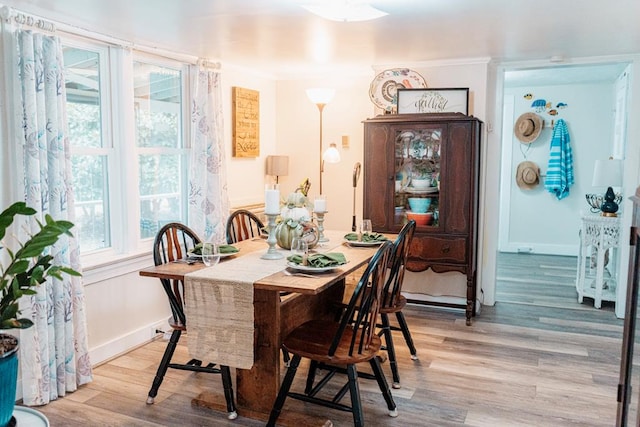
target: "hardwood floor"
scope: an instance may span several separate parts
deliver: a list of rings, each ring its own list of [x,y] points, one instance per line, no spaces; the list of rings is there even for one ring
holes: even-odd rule
[[[395,335],[403,389],[392,391],[400,413],[397,418],[389,418],[381,395],[374,381],[360,380],[366,425],[373,426],[610,426],[615,424],[617,387],[620,358],[622,322],[606,310],[595,310],[586,317],[584,308],[572,309],[500,302],[493,307],[485,306],[470,326],[465,326],[464,312],[423,306],[409,306],[404,310],[421,360],[413,362],[400,334]],[[264,422],[241,417],[229,422],[223,412],[192,406],[192,398],[208,389],[223,408],[220,376],[169,370],[154,405],[145,405],[148,390],[165,346],[165,341],[156,340],[96,368],[94,381],[66,397],[39,408],[55,426],[263,426]],[[352,426],[351,414],[287,399],[280,425],[295,426]],[[301,389],[306,366],[302,364],[294,388]],[[186,347],[178,348],[178,357],[187,358]],[[387,362],[382,365],[389,379],[391,373]]]
[[[577,261],[576,257],[566,256],[508,253],[499,253],[497,267],[496,301],[541,306],[599,311],[593,307],[593,299],[585,297],[583,304],[577,303],[577,295],[575,286]],[[604,301],[601,310],[613,313],[615,308],[615,303]]]

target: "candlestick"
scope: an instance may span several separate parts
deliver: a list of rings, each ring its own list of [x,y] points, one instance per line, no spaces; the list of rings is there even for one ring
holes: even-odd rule
[[[324,233],[324,228],[323,224],[324,220],[324,216],[326,212],[320,212],[316,211],[316,216],[318,224],[319,239],[319,243],[327,242],[330,240],[324,236],[323,231]]]
[[[269,247],[266,253],[261,256],[262,259],[273,260],[280,259],[284,257],[284,255],[276,249],[277,240],[275,236],[276,223],[277,213],[275,214],[265,213],[266,218],[267,216],[269,232],[267,240]]]
[[[278,189],[268,188],[265,191],[265,214],[270,215],[278,215],[280,212],[280,193]]]
[[[314,201],[314,212],[319,213],[323,213],[327,211],[326,204],[326,199],[322,198],[316,198]]]

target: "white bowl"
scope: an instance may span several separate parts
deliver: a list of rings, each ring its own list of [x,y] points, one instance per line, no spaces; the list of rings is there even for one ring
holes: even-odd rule
[[[411,181],[411,186],[416,189],[426,189],[432,187],[431,183],[432,183],[431,179],[420,179],[412,178]]]

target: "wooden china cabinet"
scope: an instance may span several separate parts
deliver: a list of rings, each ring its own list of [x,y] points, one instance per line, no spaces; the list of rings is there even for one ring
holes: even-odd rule
[[[408,219],[415,219],[418,224],[411,246],[407,267],[408,271],[421,272],[430,269],[437,273],[456,271],[466,275],[466,304],[447,304],[412,300],[418,303],[443,305],[465,309],[467,326],[471,324],[471,318],[475,314],[477,254],[477,232],[480,142],[482,121],[459,113],[430,113],[382,115],[364,121],[364,217],[371,219],[374,230],[378,232],[398,232]]]

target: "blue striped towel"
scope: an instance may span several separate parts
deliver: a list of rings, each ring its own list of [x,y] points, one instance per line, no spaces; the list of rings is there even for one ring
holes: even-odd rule
[[[555,195],[559,201],[569,195],[569,187],[574,184],[573,164],[572,153],[567,125],[563,119],[559,119],[554,128],[550,146],[549,160],[545,182],[545,188],[551,193]]]

